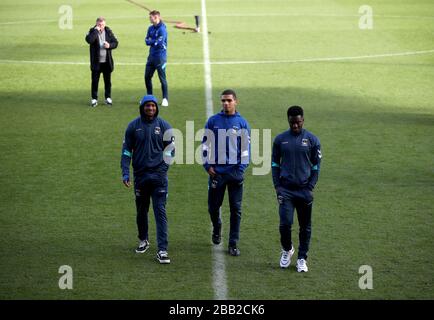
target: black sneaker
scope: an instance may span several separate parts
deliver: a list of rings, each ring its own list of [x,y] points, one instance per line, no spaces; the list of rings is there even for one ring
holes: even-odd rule
[[[147,252],[145,251],[149,248],[150,244],[148,240],[144,240],[139,242],[139,246],[136,248],[135,252],[138,253],[142,253]]]
[[[221,227],[217,227],[219,228],[213,228],[212,238],[212,242],[217,245],[221,243]]]
[[[170,264],[170,259],[167,252],[168,251],[164,251],[160,250],[157,254],[157,259],[160,263],[161,264]]]
[[[233,246],[229,246],[228,249],[228,253],[232,256],[238,256],[240,255],[240,251],[237,247]]]
[[[219,234],[214,234],[213,232],[212,237],[212,242],[216,245],[217,245],[221,243],[221,235]]]

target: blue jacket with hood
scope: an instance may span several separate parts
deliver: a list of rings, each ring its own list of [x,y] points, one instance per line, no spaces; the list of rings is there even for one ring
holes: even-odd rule
[[[320,142],[318,138],[307,130],[303,129],[300,133],[296,134],[289,130],[278,135],[273,142],[272,157],[272,172],[273,184],[276,189],[280,187],[295,188],[307,188],[312,191],[318,180],[322,155],[321,150]]]
[[[150,47],[149,59],[160,59],[167,60],[167,32],[165,24],[161,21],[157,26],[151,25],[148,29],[147,34],[145,40],[146,45]]]
[[[237,112],[233,115],[227,115],[222,111],[214,115],[209,118],[205,126],[205,134],[202,141],[203,153],[203,165],[206,171],[212,166],[217,174],[229,174],[238,176],[243,175],[250,161],[250,127],[247,121]]]
[[[153,95],[147,95],[141,100],[139,108],[140,112],[140,116],[129,123],[125,133],[125,138],[123,143],[121,159],[121,165],[123,180],[129,180],[129,168],[132,159],[133,172],[135,177],[154,172],[167,173],[169,166],[167,159],[174,156],[174,139],[170,124],[158,116],[159,111],[157,100]],[[153,101],[157,106],[157,110],[153,119],[149,120],[145,117],[144,110],[145,102]]]

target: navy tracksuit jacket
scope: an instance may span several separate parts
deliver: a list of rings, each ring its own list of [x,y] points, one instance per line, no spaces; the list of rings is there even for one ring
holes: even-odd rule
[[[205,126],[205,135],[203,140],[204,162],[204,167],[206,171],[212,166],[217,174],[214,178],[209,177],[208,188],[208,209],[213,226],[213,234],[219,234],[221,229],[221,220],[220,209],[223,202],[226,187],[228,188],[230,211],[230,221],[229,246],[235,247],[239,239],[244,173],[250,161],[250,127],[247,121],[237,112],[233,115],[226,115],[223,111],[209,118]]]
[[[168,192],[168,184],[167,173],[169,166],[166,162],[174,155],[174,141],[171,131],[171,126],[164,120],[158,117],[158,105],[157,112],[154,119],[148,122],[144,116],[143,107],[140,107],[141,116],[130,122],[126,130],[124,143],[122,148],[121,165],[123,180],[129,180],[130,175],[129,168],[132,158],[132,164],[134,172],[134,186],[136,198],[138,236],[140,240],[148,240],[148,214],[151,197],[157,228],[157,240],[158,250],[166,251],[168,246],[166,206],[166,200]]]
[[[163,98],[168,99],[168,92],[166,76],[167,50],[167,30],[165,25],[162,21],[155,26],[151,25],[148,29],[147,34],[145,40],[146,45],[150,46],[150,50],[146,66],[145,73],[145,83],[147,90],[147,94],[153,94],[152,78],[156,70],[157,70],[162,89]]]
[[[321,149],[319,139],[307,130],[303,129],[299,134],[294,134],[290,129],[278,135],[274,140],[272,154],[272,171],[273,183],[277,193],[279,205],[281,245],[284,250],[288,251],[292,248],[291,233],[291,227],[293,223],[293,219],[294,209],[296,209],[300,226],[298,258],[306,259],[311,235],[311,218],[313,197],[312,192],[318,180],[321,160]]]

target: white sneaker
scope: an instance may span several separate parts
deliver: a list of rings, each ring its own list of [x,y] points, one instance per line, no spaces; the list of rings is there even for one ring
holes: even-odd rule
[[[165,97],[162,101],[161,105],[164,107],[168,107],[169,105],[168,101]]]
[[[292,255],[293,256],[295,249],[294,251],[294,247],[292,247],[290,251],[286,251],[282,249],[280,261],[280,267],[283,268],[288,268],[290,264],[291,260]]]
[[[298,259],[297,262],[296,269],[297,267],[297,272],[308,272],[308,269],[307,264],[305,259]]]
[[[98,103],[97,99],[92,99],[91,102],[91,107],[95,107],[99,104]]]
[[[113,103],[111,98],[110,97],[106,99],[105,102],[107,105],[111,106],[112,104]]]
[[[167,251],[159,251],[157,254],[157,259],[160,263],[161,264],[170,264],[170,259],[168,255]]]

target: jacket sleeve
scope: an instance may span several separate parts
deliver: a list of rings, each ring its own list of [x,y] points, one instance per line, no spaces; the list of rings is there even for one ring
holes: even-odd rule
[[[88,44],[92,44],[97,39],[98,35],[98,31],[96,29],[92,28],[86,35],[85,39]]]
[[[205,125],[205,130],[204,135],[202,141],[202,157],[203,165],[204,169],[208,172],[209,168],[212,167],[213,162],[209,160],[211,160],[212,150],[213,144],[212,137],[213,135],[211,130],[212,126],[210,122],[209,118]]]
[[[250,139],[251,135],[251,130],[249,125],[247,121],[245,121],[242,128],[241,135],[240,157],[241,162],[240,167],[243,172],[245,171],[248,166],[250,161],[251,149]]]
[[[116,49],[118,46],[118,41],[113,32],[110,29],[110,38],[109,45],[110,45],[109,49]]]
[[[159,28],[158,34],[155,40],[155,41],[154,45],[162,48],[166,49],[165,43],[167,43],[167,30],[165,26]]]
[[[167,164],[171,164],[173,159],[175,156],[175,138],[172,127],[171,127],[169,123],[165,122],[164,124],[163,145],[164,146],[163,157],[165,161]]]
[[[133,128],[130,124],[126,130],[122,148],[121,161],[120,166],[121,164],[122,176],[123,180],[129,180],[130,174],[130,165],[132,157],[134,150],[133,151],[134,143],[134,132]]]
[[[281,160],[281,156],[280,147],[278,142],[278,138],[276,137],[273,143],[272,154],[272,161],[271,165],[272,169],[272,175],[273,183],[276,190],[280,185],[280,174],[281,168],[280,170]]]
[[[153,42],[152,38],[150,36],[150,28],[148,28],[147,34],[145,38],[145,43],[147,46],[151,46]]]
[[[308,186],[309,190],[313,190],[318,180],[322,155],[321,152],[321,148],[319,139],[316,138],[314,141],[313,147],[312,147],[310,156],[310,160],[312,164],[311,171],[311,175],[309,178]]]

